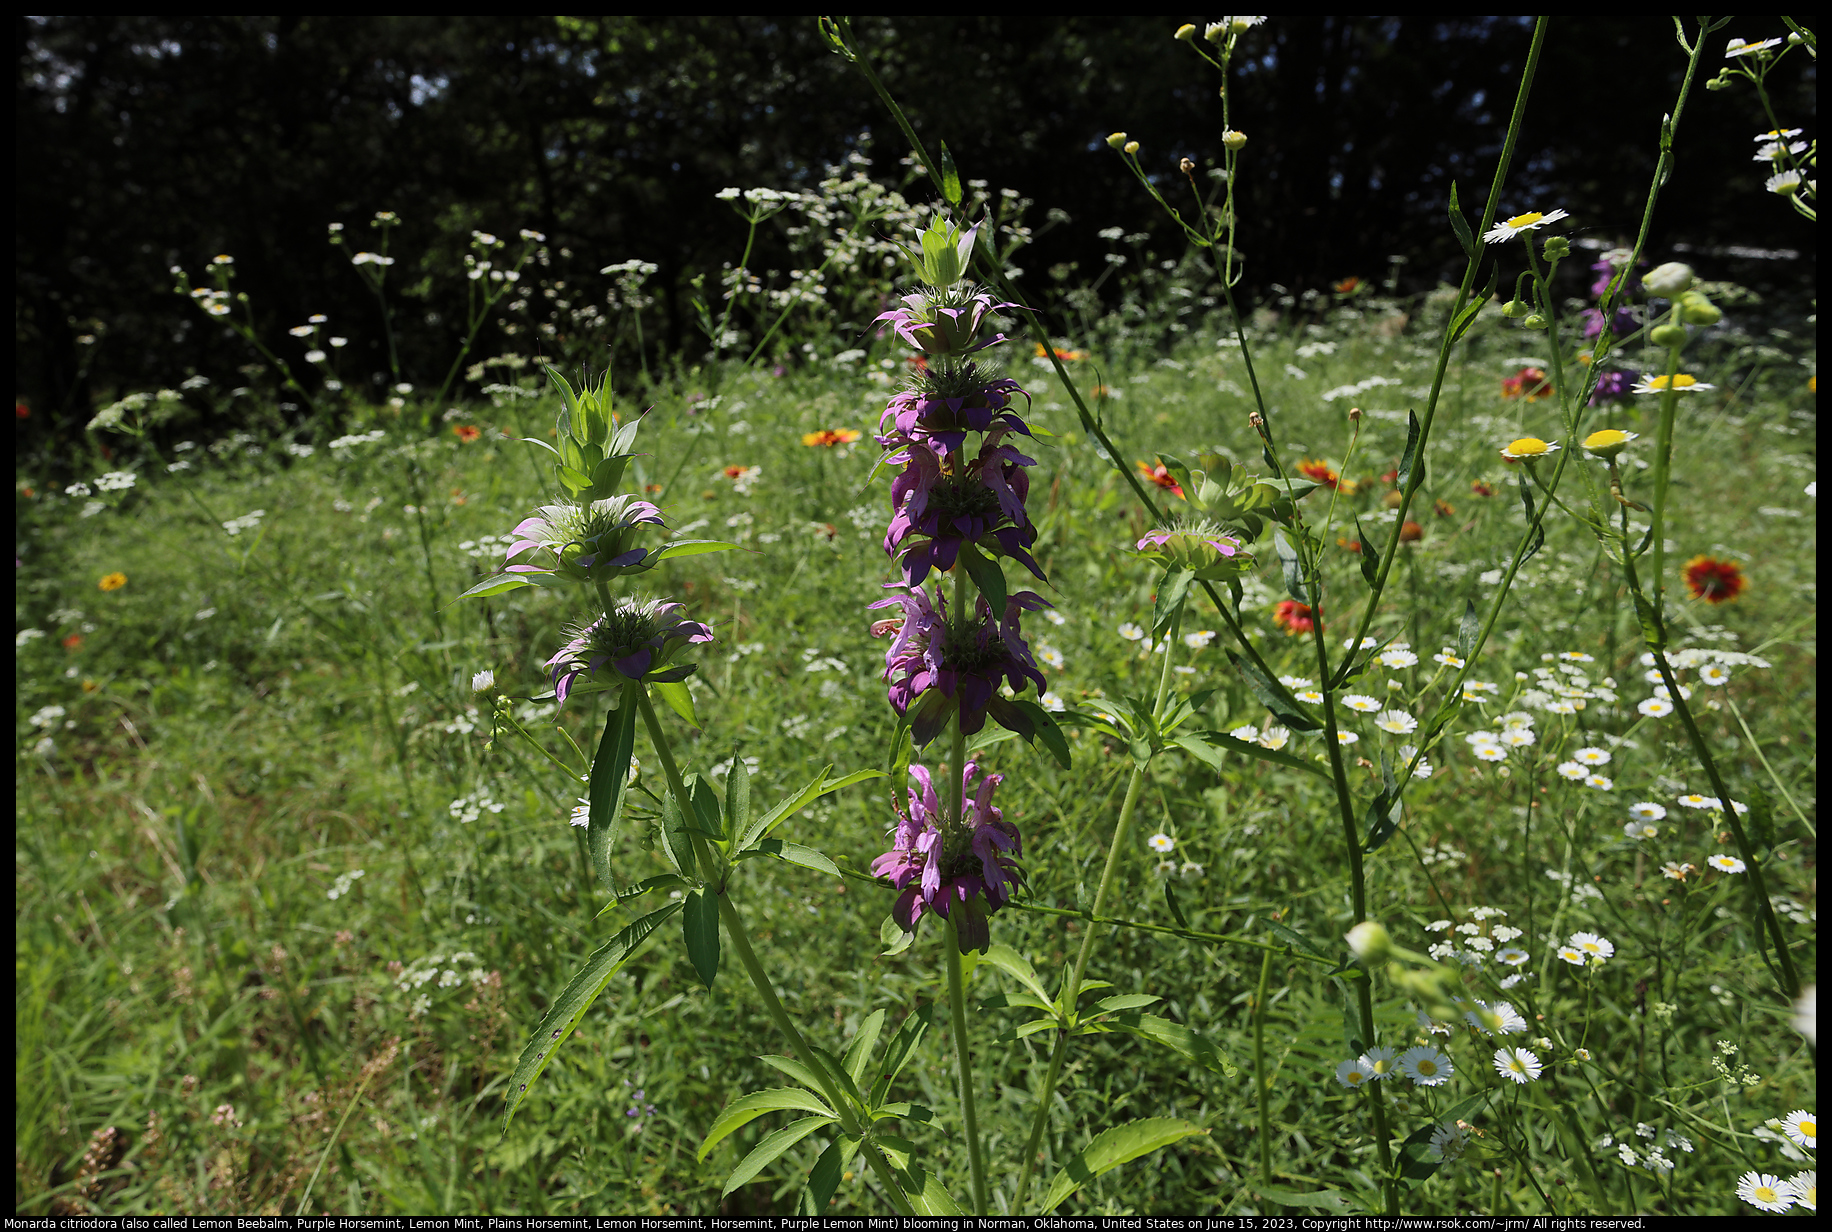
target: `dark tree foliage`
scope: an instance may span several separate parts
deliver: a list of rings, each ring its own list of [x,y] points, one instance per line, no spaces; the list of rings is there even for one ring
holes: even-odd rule
[[[464,300],[461,257],[473,226],[508,235],[528,226],[548,235],[558,276],[598,288],[600,266],[634,257],[658,263],[666,347],[691,354],[690,279],[736,258],[744,229],[715,193],[726,185],[804,188],[866,140],[880,179],[909,179],[901,138],[857,73],[823,47],[811,21],[761,18],[328,17],[20,17],[16,21],[16,322],[18,394],[39,409],[29,428],[56,431],[108,396],[247,366],[246,347],[172,294],[171,265],[197,273],[215,252],[231,252],[266,337],[323,311],[353,338],[350,357],[365,372],[385,369],[378,310],[325,230],[340,221],[358,249],[376,209],[400,213],[392,272],[403,367],[412,380],[435,383],[455,352]],[[1240,186],[1248,294],[1384,272],[1390,254],[1406,254],[1405,289],[1425,290],[1460,260],[1443,215],[1451,181],[1478,217],[1517,85],[1531,27],[1517,18],[1308,17],[1276,19],[1254,32],[1233,84],[1233,122],[1251,137]],[[1161,257],[1184,251],[1102,139],[1118,128],[1143,143],[1145,163],[1180,193],[1179,158],[1213,166],[1221,152],[1218,80],[1155,19],[936,17],[861,20],[856,26],[924,138],[945,137],[963,171],[1070,215],[1026,254],[1027,287],[1044,298],[1053,266],[1073,283],[1101,268],[1103,227],[1149,232]],[[1627,240],[1637,228],[1660,123],[1685,65],[1666,18],[1587,17],[1554,20],[1503,214],[1536,207],[1569,209],[1581,234]],[[1807,260],[1742,266],[1720,252],[1712,277],[1813,279],[1809,226],[1761,190],[1764,169],[1748,159],[1761,114],[1747,88],[1714,95],[1696,87],[1650,251],[1742,244],[1801,250]],[[1803,58],[1779,75],[1777,103],[1791,122],[1812,123],[1816,77]]]

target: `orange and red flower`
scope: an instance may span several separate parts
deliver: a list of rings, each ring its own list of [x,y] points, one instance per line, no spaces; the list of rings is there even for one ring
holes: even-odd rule
[[[453,430],[461,443],[470,443],[480,438],[481,432],[477,427],[470,425],[454,425]]]
[[[1289,635],[1293,636],[1312,631],[1315,626],[1316,618],[1311,606],[1290,599],[1279,602],[1273,617],[1275,624],[1285,629]]]
[[[842,444],[848,444],[860,439],[861,433],[855,429],[841,428],[839,429],[824,429],[806,434],[801,438],[804,446],[833,448]]]
[[[1504,379],[1502,383],[1502,396],[1506,399],[1525,398],[1529,400],[1538,400],[1549,397],[1554,391],[1544,370],[1536,367],[1523,367],[1513,376]]]
[[[1171,492],[1180,499],[1186,495],[1180,485],[1163,464],[1154,466],[1144,461],[1137,461],[1136,465],[1143,478],[1156,485]]]
[[[1346,295],[1356,292],[1361,285],[1362,280],[1358,277],[1349,276],[1333,284],[1334,291],[1339,294]]]
[[[1054,349],[1048,353],[1041,344],[1035,344],[1035,356],[1044,357],[1052,352],[1056,359],[1072,362],[1088,358],[1088,352],[1084,350],[1074,350]]]
[[[1322,459],[1304,459],[1297,465],[1299,473],[1314,482],[1333,490],[1339,487],[1339,473]]]
[[[1682,569],[1683,580],[1696,598],[1715,604],[1734,600],[1746,588],[1747,580],[1738,563],[1699,555],[1688,561]]]
[[[1493,486],[1481,480],[1473,480],[1470,486],[1473,494],[1484,497],[1491,497],[1496,493]]]
[[[1400,542],[1415,542],[1421,540],[1424,536],[1424,529],[1420,523],[1408,519],[1401,527]]]

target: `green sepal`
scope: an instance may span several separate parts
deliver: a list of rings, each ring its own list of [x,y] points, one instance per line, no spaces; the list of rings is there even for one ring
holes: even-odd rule
[[[526,575],[498,573],[483,580],[461,594],[456,598],[487,597],[525,587],[538,584]]]
[[[963,196],[960,176],[954,160],[944,140],[940,140],[937,171],[944,198],[951,207],[959,208]]]
[[[724,541],[704,540],[679,540],[661,546],[651,552],[648,557],[648,563],[652,565],[662,561],[681,557],[733,550],[739,550],[740,545]]]
[[[569,982],[551,1005],[522,1052],[510,1080],[503,1126],[505,1136],[515,1113],[526,1100],[528,1091],[551,1060],[555,1050],[564,1043],[605,987],[655,929],[683,905],[679,902],[672,902],[626,927],[591,954],[582,970]]]
[[[892,915],[887,915],[880,925],[880,941],[884,948],[881,957],[893,957],[906,951],[913,943],[915,936],[914,931],[905,931]]]
[[[691,726],[698,730],[702,726],[698,721],[694,710],[691,692],[684,682],[657,682],[650,685],[654,693]]]
[[[709,989],[713,987],[720,963],[718,892],[710,888],[690,890],[684,898],[683,919],[683,938],[689,960],[702,981]]]
[[[1170,628],[1180,611],[1195,577],[1194,572],[1188,569],[1174,568],[1167,571],[1157,589],[1152,630],[1154,642]]]

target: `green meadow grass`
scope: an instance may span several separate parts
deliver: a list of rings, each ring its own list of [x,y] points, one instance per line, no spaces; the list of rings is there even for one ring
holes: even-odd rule
[[[533,589],[460,605],[453,598],[501,561],[492,544],[548,495],[537,451],[504,436],[545,435],[556,403],[542,394],[468,412],[423,441],[384,409],[346,431],[386,434],[351,446],[195,435],[197,449],[133,463],[138,482],[98,511],[21,472],[16,603],[16,674],[16,1205],[21,1212],[288,1212],[375,1213],[785,1213],[818,1149],[813,1138],[726,1198],[722,1180],[774,1122],[757,1121],[696,1163],[699,1139],[732,1096],[776,1081],[756,1056],[785,1050],[751,988],[732,973],[704,990],[669,928],[611,985],[504,1136],[503,1087],[527,1033],[588,952],[631,917],[605,915],[570,813],[580,792],[519,741],[489,739],[490,703],[470,690],[478,670],[520,699],[540,695],[574,596]],[[1639,631],[1621,584],[1579,526],[1562,520],[1524,571],[1475,677],[1499,685],[1494,704],[1468,707],[1409,794],[1403,835],[1370,859],[1370,913],[1420,951],[1430,922],[1493,906],[1529,932],[1542,1032],[1587,1045],[1595,1058],[1504,1093],[1531,1165],[1449,1165],[1409,1195],[1410,1211],[1542,1213],[1541,1189],[1561,1211],[1732,1212],[1738,1173],[1796,1171],[1754,1127],[1814,1102],[1815,1066],[1762,964],[1735,877],[1670,882],[1658,866],[1730,850],[1677,795],[1708,790],[1673,720],[1643,719]],[[703,733],[667,717],[688,770],[756,757],[756,790],[779,795],[822,768],[882,768],[893,727],[866,605],[882,595],[886,487],[865,487],[873,446],[805,447],[804,432],[874,427],[892,376],[873,358],[772,376],[752,371],[683,378],[654,398],[633,477],[660,492],[670,525],[747,549],[665,565],[643,581],[719,630],[693,683]],[[1669,561],[1705,554],[1741,563],[1748,591],[1717,608],[1674,594],[1680,643],[1760,656],[1693,704],[1738,797],[1756,805],[1803,977],[1816,973],[1815,626],[1814,411],[1808,371],[1780,352],[1727,344],[1688,358],[1718,389],[1681,407]],[[1079,1039],[1046,1150],[1055,1161],[1119,1119],[1177,1115],[1213,1131],[1089,1183],[1064,1212],[1263,1212],[1248,1186],[1258,1154],[1251,1013],[1262,951],[1120,928],[1088,972],[1215,1039],[1238,1072],[1210,1072],[1129,1036]],[[1339,819],[1323,781],[1242,758],[1221,772],[1173,753],[1154,761],[1114,914],[1173,925],[1168,884],[1193,929],[1266,938],[1269,918],[1333,946],[1351,924]],[[1411,644],[1421,663],[1363,683],[1418,710],[1469,598],[1481,607],[1524,524],[1502,443],[1556,431],[1551,409],[1500,396],[1534,339],[1495,322],[1472,332],[1450,369],[1420,522],[1373,632]],[[1067,704],[1148,689],[1157,663],[1120,626],[1149,623],[1155,572],[1128,550],[1146,524],[1047,376],[1017,357],[1041,428],[1031,502],[1058,622],[1030,619],[1031,644],[1061,656],[1049,686]],[[1427,324],[1337,310],[1305,326],[1261,321],[1255,355],[1285,445],[1359,480],[1330,534],[1353,541],[1352,509],[1373,532],[1434,356]],[[896,958],[880,956],[888,890],[761,860],[742,866],[734,897],[793,1017],[835,1052],[873,1009],[902,1014],[943,994],[933,933]],[[1292,1192],[1375,1188],[1365,1117],[1332,1075],[1345,1050],[1341,994],[1322,966],[1276,957],[1264,1021],[1278,1177]],[[1240,354],[1194,328],[1173,348],[1098,355],[1102,415],[1128,462],[1215,448],[1258,470]],[[1029,902],[1073,908],[1091,899],[1130,759],[1084,734],[1069,772],[1015,741],[995,748],[1006,815],[1022,829]],[[1023,1019],[988,1007],[974,1019],[982,1136],[995,1161],[1021,1151],[1046,1036],[996,1043]],[[1585,710],[1537,717],[1538,744],[1489,766],[1461,738],[1515,707],[1516,674],[1554,668],[1584,654]],[[794,837],[861,871],[885,846],[890,790],[882,781],[848,789],[793,822]],[[904,1129],[957,1196],[967,1189],[949,1043],[935,1030],[905,1081],[939,1121]],[[1178,654],[1177,689],[1213,689],[1207,727],[1267,721],[1216,642]],[[1308,648],[1272,623],[1282,593],[1268,540],[1242,612],[1275,669],[1304,675]],[[1062,915],[1011,908],[992,927],[1053,981],[1078,927]],[[1696,1145],[1664,1183],[1622,1167],[1602,1135],[1634,1143],[1636,1123],[1683,1130]],[[1611,936],[1617,957],[1592,976],[1541,959],[1551,928]],[[1572,748],[1612,746],[1611,792],[1565,784],[1550,767]],[[627,825],[614,865],[625,882],[663,868],[642,817]],[[1459,1035],[1453,1098],[1495,1086],[1486,1048]],[[1383,983],[1376,1006],[1384,1036],[1407,1036],[1416,1008]],[[843,1181],[834,1211],[885,1210],[868,1175]],[[1625,839],[1629,803],[1666,804],[1658,838]],[[586,696],[556,718],[586,748],[603,716]],[[1393,1096],[1402,1134],[1451,1100]],[[1713,1065],[1727,1042],[1757,1082],[1727,1081]],[[1652,432],[1633,404],[1592,422]],[[1404,743],[1364,724],[1358,755]],[[1008,987],[988,968],[971,980],[975,1002]],[[1343,549],[1330,566],[1345,596],[1358,559]],[[1368,412],[1345,467],[1352,404]],[[747,495],[721,472],[761,467]],[[1174,838],[1168,869],[1144,840]],[[1547,869],[1602,895],[1574,897]],[[1185,631],[1220,625],[1193,606]]]

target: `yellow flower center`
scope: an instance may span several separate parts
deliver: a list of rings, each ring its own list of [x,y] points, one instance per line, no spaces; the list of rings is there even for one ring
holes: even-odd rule
[[[1524,437],[1513,441],[1508,448],[1510,453],[1517,456],[1532,456],[1543,455],[1548,452],[1548,444],[1540,438]]]
[[[1431,1077],[1436,1075],[1438,1070],[1434,1062],[1428,1059],[1423,1059],[1417,1062],[1416,1069],[1419,1074],[1426,1077]]]
[[[1648,383],[1651,388],[1662,390],[1671,388],[1676,390],[1692,387],[1698,383],[1695,377],[1688,374],[1681,373],[1674,375],[1670,378],[1664,374],[1656,376]]]
[[[1803,1120],[1797,1124],[1797,1128],[1803,1137],[1816,1141],[1816,1122],[1812,1120]]]
[[[1629,440],[1629,434],[1621,430],[1609,429],[1596,432],[1587,437],[1583,443],[1585,448],[1594,450],[1624,444]]]
[[[1365,1076],[1359,1070],[1349,1072],[1347,1077],[1351,1086],[1359,1085]]]
[[[1507,219],[1504,225],[1514,229],[1518,229],[1532,225],[1542,220],[1546,216],[1540,212],[1530,212]]]
[[[1766,1202],[1774,1202],[1778,1200],[1778,1193],[1773,1189],[1766,1186],[1757,1186],[1754,1191],[1755,1196],[1761,1201]]]

